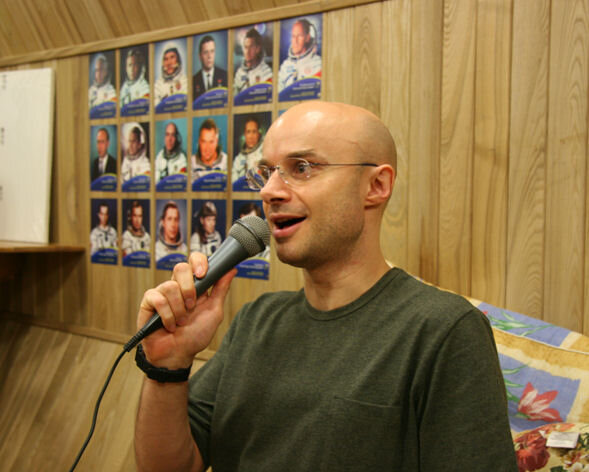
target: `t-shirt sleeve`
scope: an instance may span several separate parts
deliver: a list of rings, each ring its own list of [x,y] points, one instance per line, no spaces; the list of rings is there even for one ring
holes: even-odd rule
[[[496,347],[490,325],[482,313],[475,309],[461,317],[451,328],[440,346],[436,356],[422,403],[419,439],[421,470],[449,471],[464,470],[476,470],[480,472],[497,472],[518,471],[509,427],[504,380],[500,369]]]
[[[215,404],[218,384],[224,368],[226,354],[230,347],[237,320],[239,313],[224,337],[220,347],[213,357],[189,379],[188,406],[188,417],[192,435],[200,451],[206,470],[210,464],[210,453],[211,427]]]

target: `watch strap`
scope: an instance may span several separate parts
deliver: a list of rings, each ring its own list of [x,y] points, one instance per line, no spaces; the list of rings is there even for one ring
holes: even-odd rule
[[[139,344],[136,349],[135,361],[137,365],[150,379],[155,380],[161,383],[174,382],[183,382],[188,380],[190,373],[191,367],[181,369],[171,370],[164,367],[158,367],[151,364],[146,357],[141,344]]]

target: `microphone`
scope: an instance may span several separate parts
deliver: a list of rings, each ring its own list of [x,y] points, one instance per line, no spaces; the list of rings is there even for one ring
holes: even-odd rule
[[[218,249],[208,260],[209,265],[207,273],[202,279],[198,279],[194,276],[194,285],[198,296],[203,293],[215,283],[233,267],[246,259],[263,251],[270,241],[270,231],[266,222],[261,217],[250,215],[237,220],[230,229],[228,236]],[[124,350],[128,352],[132,349],[144,338],[158,329],[162,328],[163,324],[160,315],[155,313],[148,321],[124,346]]]

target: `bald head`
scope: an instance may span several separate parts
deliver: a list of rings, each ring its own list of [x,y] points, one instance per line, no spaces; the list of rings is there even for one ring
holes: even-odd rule
[[[396,147],[393,139],[389,131],[382,121],[374,114],[363,108],[342,103],[315,101],[311,101],[294,106],[284,113],[272,126],[267,134],[266,143],[275,139],[284,139],[285,135],[295,137],[301,134],[311,138],[324,145],[328,139],[337,155],[329,157],[341,157],[342,161],[355,162],[368,162],[378,164],[389,164],[396,170]]]

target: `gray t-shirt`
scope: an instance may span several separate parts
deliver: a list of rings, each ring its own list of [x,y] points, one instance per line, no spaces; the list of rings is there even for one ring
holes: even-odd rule
[[[307,303],[303,291],[266,294],[245,307],[238,313],[215,356],[191,378],[188,410],[192,434],[207,465],[212,465],[214,471],[338,471],[462,471],[493,472],[518,471],[507,416],[505,389],[490,325],[484,315],[462,298],[421,283],[398,268],[391,270],[374,286],[354,302],[332,311],[317,311]]]

